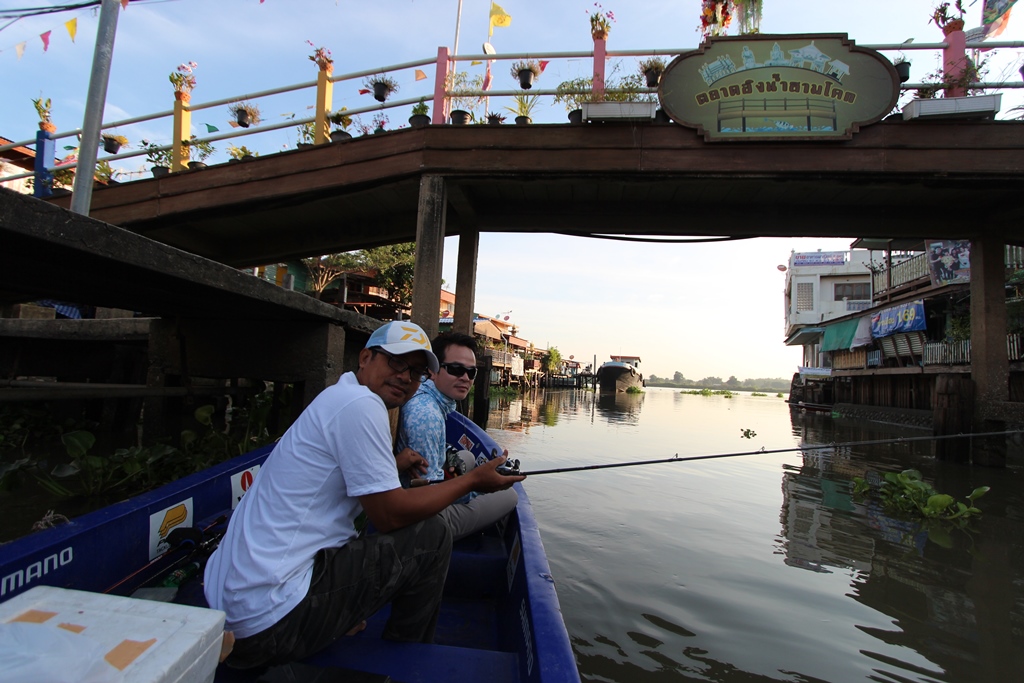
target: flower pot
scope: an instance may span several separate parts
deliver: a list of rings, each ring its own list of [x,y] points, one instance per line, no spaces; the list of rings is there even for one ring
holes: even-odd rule
[[[450,120],[453,125],[465,125],[469,123],[470,119],[470,113],[463,110],[453,110],[450,114]]]
[[[374,134],[377,134],[384,133],[387,131],[383,128],[381,127],[377,127],[379,128],[374,129]]]
[[[189,92],[181,91],[175,91],[175,99],[180,101],[184,103],[189,103],[191,96]]]
[[[431,120],[429,116],[425,114],[417,114],[411,116],[408,120],[411,127],[421,127],[426,126],[430,124]]]
[[[657,87],[659,83],[662,71],[657,69],[649,69],[644,72],[647,87]]]
[[[373,91],[373,95],[374,99],[380,102],[384,102],[387,98],[389,91],[388,87],[386,83],[372,83]]]
[[[944,35],[948,35],[956,31],[962,31],[964,27],[965,23],[962,19],[955,19],[950,21],[942,28]]]
[[[56,133],[57,129],[56,125],[51,122],[39,122],[39,129],[48,133]]]
[[[170,172],[170,168],[165,166],[152,166],[151,170],[153,177],[158,178],[168,176]]]
[[[502,123],[502,119],[498,117],[488,117],[487,121],[489,125],[501,125]]]
[[[110,154],[117,154],[122,144],[116,140],[108,138],[103,138],[103,145],[104,151]]]
[[[524,69],[518,72],[519,81],[522,89],[531,89],[534,81],[534,74],[532,70]]]
[[[895,68],[899,77],[900,82],[904,83],[908,81],[910,77],[910,62],[902,62],[894,64]]]
[[[592,31],[592,38],[595,40],[606,40],[608,36],[608,30],[599,30],[597,31]]]
[[[239,126],[247,129],[250,125],[251,119],[248,111],[242,110],[236,111],[236,121]]]
[[[197,161],[191,161],[187,163],[190,170],[198,170],[207,168],[207,164],[205,162]]]
[[[583,114],[582,109],[577,109],[569,112],[568,115],[569,122],[575,124],[579,124],[583,122]]]
[[[297,143],[297,149],[303,149],[310,148],[314,146],[313,143],[301,142]]]
[[[349,139],[353,136],[346,131],[342,130],[334,130],[330,135],[332,142],[339,142],[343,140]]]
[[[532,119],[527,116],[517,116],[515,119],[515,125],[528,125],[532,123]]]

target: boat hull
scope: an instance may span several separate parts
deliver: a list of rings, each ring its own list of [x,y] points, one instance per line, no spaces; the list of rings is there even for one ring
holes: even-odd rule
[[[609,394],[628,391],[632,387],[642,388],[643,384],[643,376],[633,367],[624,363],[606,363],[600,367],[597,374],[601,394]]]

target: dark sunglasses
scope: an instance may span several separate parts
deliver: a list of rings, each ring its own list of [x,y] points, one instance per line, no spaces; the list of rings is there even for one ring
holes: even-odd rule
[[[387,358],[387,363],[392,370],[399,374],[403,374],[408,373],[412,381],[423,382],[430,378],[429,368],[413,366],[406,363],[400,360],[391,353],[379,347],[373,347],[370,349],[373,354],[379,353]]]
[[[440,367],[445,369],[451,376],[458,378],[468,374],[469,380],[474,380],[477,374],[477,367],[466,367],[458,363],[440,363]]]

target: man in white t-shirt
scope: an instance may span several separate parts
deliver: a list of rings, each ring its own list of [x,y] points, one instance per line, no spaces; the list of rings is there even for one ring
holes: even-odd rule
[[[205,569],[205,593],[210,606],[227,612],[226,628],[237,638],[226,664],[240,669],[306,658],[352,630],[390,601],[393,608],[383,636],[391,640],[432,642],[451,549],[451,532],[436,514],[466,493],[504,490],[524,477],[501,475],[494,470],[505,461],[500,457],[462,476],[437,485],[406,489],[400,487],[399,471],[424,472],[427,461],[409,448],[394,456],[387,410],[402,406],[439,364],[421,327],[406,321],[393,321],[375,331],[359,355],[358,371],[346,374],[316,397],[279,441],[234,512],[227,531]],[[378,533],[360,536],[355,521],[363,511]]]

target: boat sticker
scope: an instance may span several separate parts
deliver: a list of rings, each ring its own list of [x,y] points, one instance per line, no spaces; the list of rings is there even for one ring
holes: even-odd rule
[[[181,526],[185,527],[192,526],[194,522],[193,513],[193,501],[191,497],[183,501],[150,515],[149,554],[150,561],[170,549],[166,539],[168,534],[175,528]]]
[[[231,507],[233,511],[236,508],[242,497],[252,484],[256,475],[260,469],[260,465],[258,464],[245,470],[235,473],[230,478],[232,495],[232,499]]]
[[[526,670],[528,676],[532,671],[532,667],[534,659],[529,617],[526,601],[527,600],[523,599],[519,610],[520,614],[522,633],[524,640],[524,646],[526,658]]]
[[[466,450],[472,451],[474,446],[476,445],[470,438],[468,434],[463,434],[458,441],[459,445]]]
[[[73,560],[74,553],[71,545],[61,550],[13,571],[3,576],[0,580],[0,597],[4,596],[27,587],[32,583],[49,573],[70,564]]]
[[[509,558],[507,566],[507,577],[509,590],[511,591],[518,563],[521,553],[521,544],[519,534],[517,533],[514,539],[512,547],[509,554]]]

